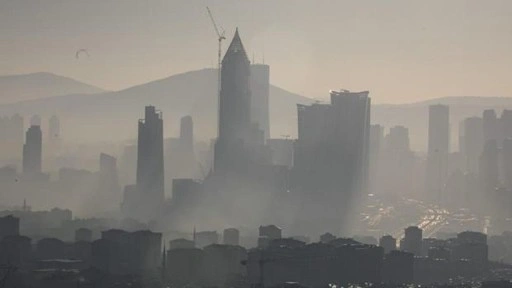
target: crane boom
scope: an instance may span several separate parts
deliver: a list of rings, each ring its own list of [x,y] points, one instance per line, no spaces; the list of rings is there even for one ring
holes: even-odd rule
[[[212,23],[216,33],[219,38],[221,38],[221,35],[218,29],[215,21],[212,14],[210,9],[208,8],[210,7],[206,7],[207,11]]]

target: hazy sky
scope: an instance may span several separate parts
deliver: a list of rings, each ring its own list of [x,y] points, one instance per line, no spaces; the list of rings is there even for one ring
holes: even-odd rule
[[[396,0],[352,1],[285,0],[261,1],[221,0],[216,1],[196,0],[115,0],[0,0],[0,74],[16,74],[40,71],[47,71],[70,77],[111,90],[121,89],[178,73],[212,66],[216,62],[217,40],[205,8],[210,5],[219,26],[224,27],[229,41],[237,25],[249,54],[261,63],[264,54],[266,64],[271,64],[271,82],[286,89],[312,97],[326,97],[330,89],[370,90],[375,103],[398,103],[445,96],[473,95],[492,96],[512,96],[512,0],[473,1],[447,0],[425,1]],[[86,47],[92,57],[75,60],[75,50]]]

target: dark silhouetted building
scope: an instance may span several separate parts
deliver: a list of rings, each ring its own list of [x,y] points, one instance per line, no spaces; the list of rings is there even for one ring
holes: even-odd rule
[[[17,236],[19,235],[19,231],[20,223],[19,218],[15,217],[11,215],[8,215],[4,217],[0,217],[0,240],[5,237],[10,236]]]
[[[383,263],[382,279],[384,283],[400,284],[407,283],[412,283],[414,278],[414,255],[411,253],[399,251],[394,250],[385,255]]]
[[[379,165],[381,161],[381,157],[382,151],[384,147],[384,127],[380,125],[376,124],[370,126],[369,141],[369,149],[368,153],[369,161],[368,176],[369,184],[369,192],[374,194],[379,192],[380,188],[379,190],[377,179]]]
[[[429,154],[437,153],[448,154],[450,151],[450,128],[449,107],[445,105],[438,104],[429,106],[429,118],[428,141],[428,150]]]
[[[386,236],[382,236],[379,240],[379,246],[383,248],[385,254],[389,254],[388,253],[397,249],[396,243],[396,239],[393,237],[389,235],[384,235]]]
[[[204,268],[204,263],[205,253],[203,250],[195,248],[184,248],[182,249],[172,249],[168,250],[166,260],[166,271],[167,269],[166,278],[171,282],[180,287],[196,283],[205,283]]]
[[[166,149],[165,153],[170,155],[166,155],[167,162],[166,163],[166,174],[174,179],[179,178],[195,178],[197,175],[197,163],[195,155],[194,143],[194,131],[193,120],[191,116],[188,115],[181,118],[180,123],[180,137],[176,138],[166,139]]]
[[[403,126],[395,126],[390,129],[388,135],[386,135],[386,146],[387,150],[398,151],[410,151],[409,129]]]
[[[25,269],[31,265],[33,261],[33,253],[32,248],[31,239],[25,236],[16,235],[12,235],[1,238],[0,243],[0,265],[12,265],[20,269]]]
[[[400,245],[400,250],[414,254],[416,256],[421,256],[422,254],[422,229],[419,228],[415,226],[411,226],[405,229],[405,235],[403,239],[401,240]]]
[[[250,67],[250,87],[252,95],[251,96],[251,121],[259,126],[259,128],[263,131],[265,139],[269,139],[270,137],[269,105],[269,91],[270,87],[269,78],[269,72],[270,68],[269,65],[261,64],[252,64]]]
[[[23,174],[29,177],[39,175],[42,170],[42,134],[40,126],[36,126],[32,125],[26,132],[26,138],[25,143],[23,147]]]
[[[282,229],[278,227],[275,225],[268,225],[264,226],[260,226],[259,229],[258,247],[267,247],[271,241],[282,238]]]
[[[125,189],[125,197],[122,210],[130,216],[140,220],[146,221],[152,219],[161,213],[164,201],[164,171],[163,138],[163,125],[162,114],[156,110],[154,106],[145,106],[145,118],[139,120],[138,125],[137,165],[136,180],[136,192],[131,189]]]
[[[119,183],[119,179],[117,165],[117,159],[110,155],[101,152],[99,159],[98,188],[98,193],[95,200],[96,209],[100,211],[110,211],[118,209],[118,204],[121,200],[121,188]]]
[[[274,240],[270,242],[267,248],[250,250],[248,254],[247,267],[249,285],[261,285],[262,280],[265,287],[270,287],[287,282],[295,282],[308,287],[319,287],[326,286],[330,283],[361,283],[365,282],[380,283],[381,277],[383,254],[383,249],[375,246],[361,244],[354,241],[345,241],[346,239],[331,242],[330,244],[314,243],[307,245],[303,242],[288,238]]]
[[[194,237],[195,247],[199,248],[203,248],[209,245],[216,244],[218,244],[219,240],[219,236],[216,231],[203,231],[199,232],[194,232]]]
[[[67,253],[68,251],[66,243],[61,240],[54,238],[43,238],[37,242],[35,254],[37,259],[39,260],[62,259],[67,259],[69,255]]]
[[[169,241],[169,250],[182,249],[191,249],[195,248],[195,244],[194,241],[186,239],[180,238],[178,239],[176,239]]]
[[[233,245],[237,246],[240,245],[240,233],[238,229],[232,228],[228,228],[223,231],[223,244],[228,245]]]
[[[148,217],[154,216],[155,209],[158,210],[164,199],[164,180],[163,151],[163,129],[162,114],[156,110],[153,106],[145,106],[145,119],[139,120],[138,143],[137,174],[137,178],[136,183],[138,192],[143,196],[140,204],[143,215],[145,214]]]
[[[338,231],[349,222],[360,197],[366,192],[370,125],[370,104],[371,100],[368,96],[369,92],[351,92],[344,90],[340,91],[331,91],[331,104],[298,105],[298,138],[295,146],[293,176],[293,184],[300,201],[305,204],[301,206],[301,214],[297,221],[296,233],[303,234],[301,230],[315,231],[319,234],[323,231]]]
[[[129,273],[155,272],[161,267],[162,253],[162,249],[161,245],[162,237],[161,233],[157,233],[145,230],[141,231],[129,232],[122,230],[110,229],[112,230],[103,231],[101,239],[94,241],[92,245],[92,262],[94,267],[110,273],[120,273],[124,274]]]
[[[456,240],[455,244],[453,248],[453,258],[456,260],[468,260],[482,265],[487,264],[488,260],[488,254],[487,235],[479,232],[466,231],[458,234]]]
[[[293,165],[294,143],[294,139],[284,139],[272,138],[266,140],[267,146],[271,149],[271,154],[272,164],[275,165],[285,166],[291,169]]]
[[[173,179],[172,186],[173,193],[172,194],[172,204],[178,209],[187,209],[192,207],[196,203],[200,196],[202,190],[202,186],[200,182],[196,180],[192,179]]]
[[[234,173],[248,173],[250,167],[253,162],[261,162],[258,151],[259,147],[264,144],[264,132],[258,128],[258,124],[252,123],[251,112],[251,104],[250,75],[251,71],[250,67],[250,63],[237,30],[231,43],[222,61],[221,80],[221,86],[219,98],[219,126],[218,137],[215,145],[214,158],[214,170],[217,174]]]
[[[85,228],[81,228],[75,231],[75,242],[81,242],[79,241],[88,242],[92,242],[92,230]]]
[[[450,129],[449,106],[438,104],[429,106],[428,151],[427,160],[426,183],[426,192],[432,200],[439,201],[442,197],[443,187],[448,176],[448,165],[447,161],[450,151]]]
[[[479,158],[483,150],[484,142],[483,127],[483,123],[482,118],[478,117],[473,117],[464,119],[464,151],[466,163],[466,169],[474,174],[478,173],[478,166]]]
[[[503,169],[502,174],[501,172],[504,181],[504,185],[507,190],[512,191],[512,138],[507,138],[503,140],[502,151],[502,163]]]
[[[479,162],[479,172],[480,182],[483,188],[486,193],[490,193],[494,191],[499,185],[499,175],[500,171],[499,166],[499,149],[497,144],[497,140],[490,140],[485,143],[482,154],[480,155]]]
[[[482,119],[483,135],[483,144],[485,145],[488,141],[495,140],[497,141],[499,138],[500,131],[499,127],[499,123],[495,110],[491,109],[486,109],[488,110],[484,110]]]

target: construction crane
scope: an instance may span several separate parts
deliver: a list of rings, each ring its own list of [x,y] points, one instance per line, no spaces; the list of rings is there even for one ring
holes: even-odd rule
[[[220,91],[221,81],[221,67],[222,47],[222,41],[226,39],[225,35],[224,37],[225,31],[220,32],[217,26],[210,9],[208,8],[210,7],[206,7],[209,16],[213,25],[213,26],[218,38],[218,60],[217,64],[218,72],[218,91]]]
[[[218,121],[220,124],[220,100],[221,80],[221,62],[222,52],[221,54],[222,46],[222,41],[226,39],[224,35],[225,31],[219,32],[219,30],[214,19],[212,14],[208,6],[206,8],[218,38],[218,60],[217,64],[218,80],[217,86],[218,84],[217,91],[217,103]],[[221,134],[220,133],[219,129],[220,125],[217,125],[217,135]]]

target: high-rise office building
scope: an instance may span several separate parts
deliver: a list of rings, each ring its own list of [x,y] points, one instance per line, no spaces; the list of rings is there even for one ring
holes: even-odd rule
[[[223,243],[227,245],[240,245],[240,233],[238,229],[232,228],[228,228],[223,231]]]
[[[487,192],[491,192],[499,186],[500,173],[499,164],[499,150],[498,145],[496,140],[488,140],[485,144],[482,152],[479,159],[479,170],[480,182],[485,190]]]
[[[193,148],[194,143],[193,128],[193,121],[192,116],[189,115],[182,117],[180,121],[180,139],[184,146],[189,146],[187,147]]]
[[[302,215],[309,224],[314,224],[312,229],[318,229],[320,233],[327,231],[339,232],[342,220],[349,220],[350,212],[356,205],[358,197],[365,193],[368,169],[368,158],[370,123],[370,104],[371,100],[368,96],[369,92],[351,92],[344,90],[339,92],[331,91],[331,104],[298,105],[298,138],[295,146],[293,176],[294,187],[305,203],[311,204],[311,210],[304,209]],[[323,207],[313,207],[315,203]]]
[[[506,109],[505,108],[502,112],[500,120],[501,124],[500,123],[501,129],[501,133],[502,137],[498,140],[502,141],[507,138],[512,138],[512,110]]]
[[[438,104],[429,106],[429,116],[428,139],[428,151],[429,155],[436,153],[440,153],[444,155],[448,154],[450,151],[450,133],[449,110],[449,106]]]
[[[369,159],[368,178],[369,192],[375,194],[373,193],[378,193],[377,180],[378,171],[382,154],[381,153],[383,149],[384,143],[384,127],[380,125],[376,124],[370,126],[369,141],[369,148],[368,155]]]
[[[221,85],[219,99],[219,132],[217,141],[215,145],[214,158],[214,171],[218,173],[232,172],[239,173],[247,173],[253,163],[260,161],[263,157],[257,153],[259,149],[264,143],[264,135],[263,131],[259,129],[258,124],[252,123],[251,114],[251,105],[250,74],[251,72],[249,60],[237,30],[231,43],[222,61],[221,76]]]
[[[266,145],[270,148],[271,152],[272,164],[277,165],[285,166],[289,168],[293,167],[293,159],[294,149],[293,147],[294,143],[294,139],[286,139],[288,138],[280,139],[274,138],[270,138],[266,140]]]
[[[502,166],[503,171],[501,174],[506,188],[510,191],[512,191],[512,138],[507,138],[503,140],[502,151]]]
[[[36,126],[32,125],[26,132],[26,138],[25,143],[23,146],[23,165],[22,169],[24,175],[29,176],[34,176],[40,174],[42,170],[42,134],[40,126]]]
[[[429,106],[428,137],[428,151],[427,160],[426,183],[426,192],[432,200],[439,201],[442,199],[442,194],[444,185],[448,177],[448,165],[447,161],[450,151],[450,133],[449,110],[449,106],[439,104]]]
[[[100,193],[99,198],[103,200],[108,203],[103,204],[105,208],[110,209],[117,205],[120,200],[120,196],[121,188],[119,184],[119,179],[117,165],[117,159],[110,155],[101,152],[99,162],[100,162],[99,173],[99,187],[98,192]],[[113,206],[112,203],[117,203]]]
[[[395,126],[390,129],[388,135],[386,135],[386,150],[391,151],[410,152],[410,146],[409,131],[407,127],[401,126]]]
[[[270,135],[269,106],[269,90],[270,92],[269,74],[270,66],[263,64],[252,64],[250,67],[250,87],[252,95],[251,96],[251,122],[258,124],[259,128],[263,131],[265,139],[269,139]]]
[[[479,158],[482,152],[484,144],[483,125],[482,118],[478,117],[465,118],[463,127],[464,131],[464,156],[466,163],[466,167],[467,171],[477,174],[478,170],[478,164]]]
[[[180,125],[180,137],[178,147],[179,151],[173,151],[179,153],[179,155],[176,155],[179,161],[178,160],[179,171],[178,175],[173,175],[179,178],[185,178],[183,177],[194,178],[196,175],[196,166],[197,166],[195,154],[194,144],[194,135],[193,120],[191,116],[185,116],[181,118]]]
[[[137,208],[140,211],[134,211],[138,218],[146,220],[150,219],[156,216],[160,210],[164,200],[164,175],[163,142],[163,122],[161,112],[157,111],[154,106],[145,106],[145,118],[140,120],[138,124],[138,131],[136,187],[139,198],[139,202]]]
[[[486,109],[488,110],[484,110],[482,120],[483,118],[483,124],[482,122],[483,130],[483,145],[485,145],[488,141],[493,140],[498,140],[499,136],[499,125],[497,117],[495,110],[491,109]]]

